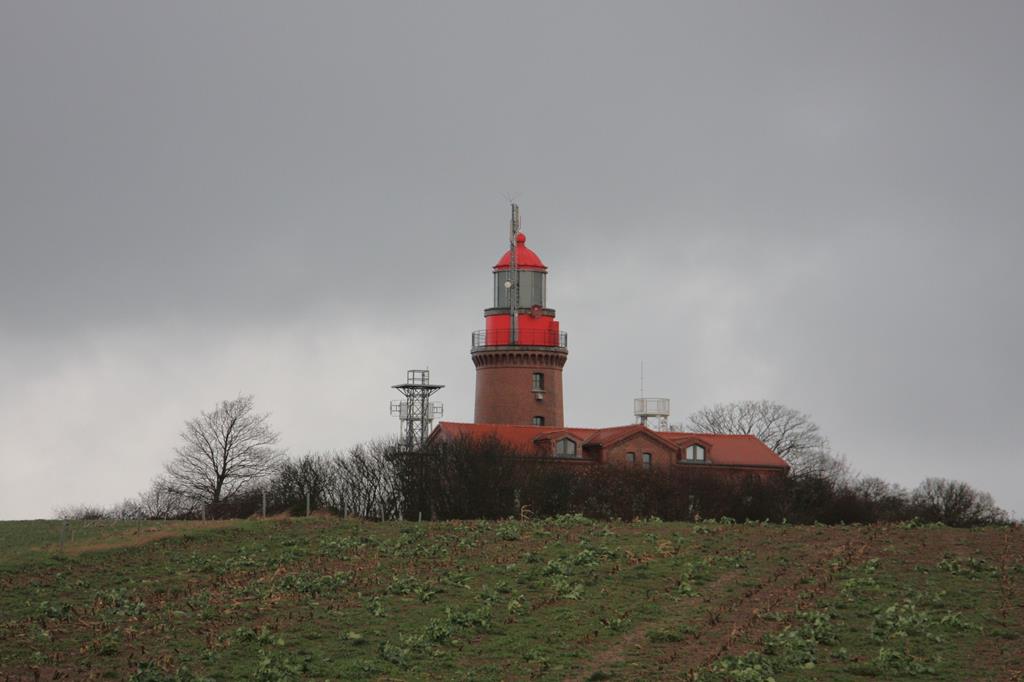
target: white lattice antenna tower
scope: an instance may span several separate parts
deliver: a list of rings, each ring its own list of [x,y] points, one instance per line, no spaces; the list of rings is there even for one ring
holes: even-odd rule
[[[430,432],[433,420],[443,416],[443,403],[428,400],[432,395],[445,386],[431,384],[429,370],[416,370],[408,370],[406,383],[392,386],[405,396],[404,400],[392,401],[390,407],[391,414],[398,417],[400,421],[400,437],[402,446],[406,449],[413,450],[421,446]]]

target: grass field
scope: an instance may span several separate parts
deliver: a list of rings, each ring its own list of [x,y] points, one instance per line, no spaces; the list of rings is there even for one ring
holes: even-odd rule
[[[471,680],[656,679],[759,680],[1021,679],[1024,668],[1024,537],[1020,528],[842,527],[704,523],[602,523],[574,517],[525,522],[371,523],[317,517],[208,523],[77,523],[66,529],[65,552],[59,555],[60,522],[0,522],[0,679],[268,680],[447,679]]]
[[[21,565],[34,565],[45,564],[47,559],[61,560],[62,554],[61,540],[63,536],[63,556],[76,556],[83,553],[141,545],[161,538],[178,536],[188,532],[200,532],[230,525],[235,522],[214,522],[199,524],[186,521],[166,521],[148,522],[99,520],[87,521],[76,521],[41,520],[0,522],[0,572]]]

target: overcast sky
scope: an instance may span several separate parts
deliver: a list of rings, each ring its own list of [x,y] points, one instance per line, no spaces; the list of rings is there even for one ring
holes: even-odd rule
[[[856,469],[912,487],[927,475],[958,478],[992,492],[1003,507],[1023,514],[1024,278],[1019,267],[1024,238],[1024,4],[1017,2],[624,2],[618,3],[8,2],[0,12],[0,518],[46,517],[66,503],[112,504],[145,488],[172,453],[185,420],[241,393],[253,393],[291,454],[342,448],[398,430],[387,407],[407,369],[429,366],[450,420],[472,421],[474,374],[468,344],[491,297],[491,268],[506,248],[509,193],[518,196],[528,243],[550,267],[548,299],[568,334],[570,353],[564,376],[566,423],[589,427],[629,423],[643,359],[647,394],[672,398],[673,422],[715,402],[767,398],[807,412]]]

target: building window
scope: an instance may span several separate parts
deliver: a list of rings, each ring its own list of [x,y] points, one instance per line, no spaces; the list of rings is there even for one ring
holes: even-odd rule
[[[635,464],[636,460],[636,454],[633,452],[627,452],[625,456],[626,458],[626,462],[630,464]]]
[[[543,426],[545,422],[544,421],[544,417],[542,416],[534,416],[532,419],[532,424],[535,426]]]
[[[694,444],[686,448],[686,461],[705,461],[706,452],[703,446]]]
[[[544,391],[544,377],[543,373],[533,373],[532,378],[532,390],[535,392],[540,392]]]
[[[645,468],[651,468],[652,456],[650,452],[646,452],[642,454],[642,466]]]
[[[555,453],[557,457],[577,457],[577,445],[571,438],[564,438],[556,442],[556,449]]]

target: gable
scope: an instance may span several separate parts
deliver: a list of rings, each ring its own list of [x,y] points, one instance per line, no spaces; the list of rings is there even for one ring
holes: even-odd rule
[[[677,449],[675,443],[665,438],[660,434],[640,424],[633,424],[624,426],[601,429],[593,432],[584,444],[604,448],[615,446],[625,440],[642,434],[662,444],[662,448]]]
[[[591,446],[605,450],[645,452],[654,452],[669,453],[674,456],[678,451],[678,447],[645,428],[617,438],[606,444],[592,442]]]
[[[672,439],[674,443],[684,450],[691,445],[700,445],[709,451],[712,447],[712,443],[707,439],[697,434],[688,434],[688,437],[680,439]]]

